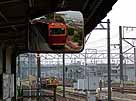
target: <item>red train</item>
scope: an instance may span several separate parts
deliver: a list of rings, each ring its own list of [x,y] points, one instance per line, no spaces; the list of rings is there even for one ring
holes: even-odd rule
[[[64,46],[66,44],[67,34],[67,27],[65,23],[59,22],[48,22],[45,20],[36,20],[38,19],[32,21],[32,25],[34,25],[38,30],[42,37],[45,39],[49,46]]]
[[[65,45],[67,36],[66,28],[67,30],[66,24],[57,22],[51,22],[53,23],[48,23],[48,44],[51,45],[55,46],[54,45],[56,46],[57,45],[63,45],[61,46]]]

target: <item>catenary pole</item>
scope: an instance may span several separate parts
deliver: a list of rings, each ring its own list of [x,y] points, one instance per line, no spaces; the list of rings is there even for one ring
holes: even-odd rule
[[[107,55],[108,59],[107,57],[108,61],[107,59],[108,63],[108,101],[111,101],[111,69],[110,56],[110,21],[111,20],[107,19]]]
[[[124,80],[123,75],[123,59],[122,46],[122,26],[119,26],[119,36],[120,48],[119,46],[120,52],[120,82],[121,92],[123,93]]]
[[[65,97],[65,54],[63,52],[63,97]]]

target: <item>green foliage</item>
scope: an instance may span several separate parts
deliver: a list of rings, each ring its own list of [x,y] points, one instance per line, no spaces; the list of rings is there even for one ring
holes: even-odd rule
[[[78,81],[75,79],[73,79],[73,83],[76,83]]]
[[[65,22],[64,18],[58,15],[56,15],[55,18],[56,21],[59,22],[65,23]]]
[[[79,42],[80,38],[80,36],[76,30],[73,36],[73,41],[75,42]]]
[[[68,35],[70,35],[70,36],[74,34],[74,28],[70,28],[69,26],[68,31]]]
[[[46,15],[48,21],[54,21],[54,20],[58,22],[62,22],[65,23],[65,22],[64,18],[59,15],[58,15],[54,13],[49,13],[51,14]]]
[[[46,16],[48,20],[52,20],[54,18],[54,14],[52,13],[50,13],[47,15]]]

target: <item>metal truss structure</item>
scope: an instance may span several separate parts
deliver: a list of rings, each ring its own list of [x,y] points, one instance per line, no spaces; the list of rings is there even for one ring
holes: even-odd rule
[[[91,64],[107,64],[107,53],[97,53],[97,49],[96,52],[83,53],[71,54],[65,54],[65,63],[66,65],[80,63],[83,65],[85,65],[85,54],[86,56],[86,62],[88,65]],[[49,64],[55,65],[58,64],[58,63],[62,65],[63,64],[62,60],[63,62],[63,54],[43,54],[39,55],[41,56],[41,64],[45,65],[45,66]],[[19,61],[23,62],[24,60],[24,64],[26,62],[34,63],[35,62],[36,64],[36,55],[34,54],[22,54],[24,55],[20,55],[21,60]],[[134,53],[125,53],[123,56],[126,61],[126,64],[134,64]],[[119,53],[111,53],[111,64],[119,64]],[[31,61],[30,59],[31,57]]]

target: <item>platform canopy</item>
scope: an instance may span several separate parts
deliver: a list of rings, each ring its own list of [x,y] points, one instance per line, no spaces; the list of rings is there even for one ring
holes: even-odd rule
[[[100,24],[100,22],[112,8],[112,6],[118,1],[116,0],[0,0],[0,43],[7,45],[11,45],[15,47],[16,47],[17,50],[22,51],[26,49],[28,45],[28,26],[29,20],[34,18],[39,17],[50,12],[59,11],[72,10],[76,11],[80,11],[83,13],[85,25],[84,27],[85,29],[85,35],[86,35],[94,29],[99,22]]]

